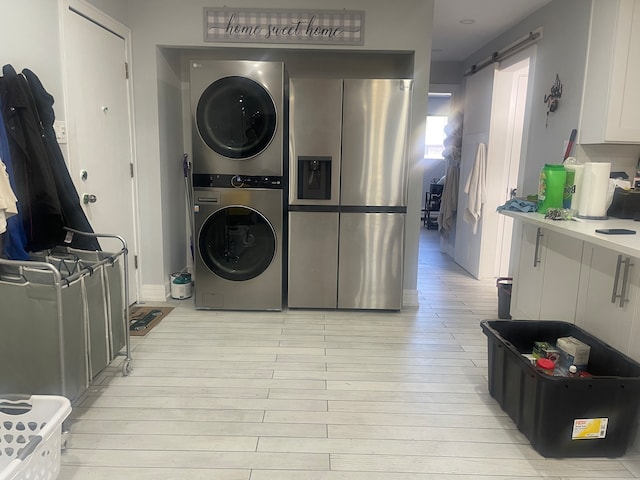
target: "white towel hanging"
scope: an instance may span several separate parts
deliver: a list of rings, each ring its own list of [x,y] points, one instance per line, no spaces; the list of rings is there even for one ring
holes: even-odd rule
[[[468,194],[468,201],[465,209],[463,218],[468,224],[472,226],[473,234],[476,235],[478,224],[482,214],[482,206],[486,200],[486,147],[484,143],[479,143],[473,167],[470,175],[467,180],[464,192]]]
[[[446,176],[441,201],[440,211],[438,217],[438,224],[441,235],[448,236],[452,229],[454,224],[454,219],[457,208],[457,204],[459,183],[459,165],[452,161],[448,167],[446,172]]]

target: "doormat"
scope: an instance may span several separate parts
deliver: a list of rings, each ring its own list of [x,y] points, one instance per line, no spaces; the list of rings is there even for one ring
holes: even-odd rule
[[[130,307],[130,336],[145,336],[150,331],[166,316],[172,311],[174,307],[134,306],[136,305]]]

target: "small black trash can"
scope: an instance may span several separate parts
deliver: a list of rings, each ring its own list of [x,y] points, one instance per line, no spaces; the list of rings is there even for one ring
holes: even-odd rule
[[[513,279],[510,277],[498,277],[496,283],[498,290],[498,318],[507,320],[511,319],[510,311],[510,307],[512,290],[512,285]]]

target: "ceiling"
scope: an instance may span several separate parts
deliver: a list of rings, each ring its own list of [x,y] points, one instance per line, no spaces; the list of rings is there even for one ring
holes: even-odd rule
[[[462,61],[495,38],[550,2],[552,0],[435,0],[432,48],[432,61]]]

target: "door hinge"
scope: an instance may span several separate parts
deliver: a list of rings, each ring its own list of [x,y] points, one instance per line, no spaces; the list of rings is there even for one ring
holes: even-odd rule
[[[125,62],[124,66],[125,78],[126,79],[128,80],[129,78],[129,67],[128,62]]]
[[[131,178],[134,178],[134,166],[132,162],[130,162],[130,174]]]
[[[134,268],[137,269],[138,269],[138,256],[136,255],[134,255]]]

